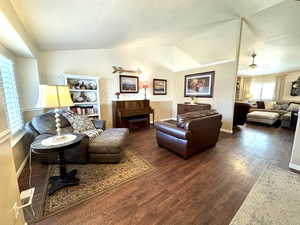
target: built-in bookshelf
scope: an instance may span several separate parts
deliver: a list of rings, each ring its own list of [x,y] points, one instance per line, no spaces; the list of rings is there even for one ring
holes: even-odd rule
[[[88,115],[89,117],[101,119],[100,100],[100,78],[86,75],[82,75],[64,74],[65,80],[65,84],[69,86],[71,96],[75,106],[70,107],[70,110],[78,114],[83,115]]]

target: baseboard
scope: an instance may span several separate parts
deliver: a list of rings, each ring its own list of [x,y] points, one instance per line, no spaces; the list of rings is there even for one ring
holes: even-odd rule
[[[289,168],[299,171],[300,171],[300,165],[295,164],[290,162],[289,164]]]
[[[234,132],[232,130],[228,130],[228,129],[221,128],[220,131],[225,133],[229,133],[232,134]]]
[[[159,121],[165,121],[172,120],[176,120],[176,118],[171,117],[169,118],[162,119]]]
[[[29,153],[28,153],[20,166],[17,171],[17,177],[18,179],[21,174],[27,162],[29,157]]]

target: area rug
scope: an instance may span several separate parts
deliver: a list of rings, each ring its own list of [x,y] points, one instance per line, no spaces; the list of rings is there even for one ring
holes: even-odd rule
[[[300,175],[272,166],[268,166],[259,178],[253,187],[230,224],[231,225],[300,225]]]
[[[45,181],[45,191],[43,201],[39,208],[35,208],[36,213],[35,217],[26,216],[26,218],[31,224],[51,215],[53,215],[66,209],[81,203],[87,200],[121,185],[131,180],[146,174],[147,173],[154,170],[154,167],[148,162],[135,154],[131,151],[126,151],[122,161],[117,164],[83,164],[85,165],[71,164],[67,164],[67,170],[77,169],[77,176],[80,180],[80,185],[67,187],[63,188],[52,195],[48,197],[47,190],[47,181]],[[58,165],[50,165],[47,178],[51,176],[55,176],[59,174],[59,169]],[[31,214],[31,212],[27,212],[26,214]]]

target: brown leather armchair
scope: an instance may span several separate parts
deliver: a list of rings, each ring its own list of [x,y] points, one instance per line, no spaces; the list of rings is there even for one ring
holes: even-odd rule
[[[182,121],[182,118],[177,118],[177,124],[173,124],[166,122],[155,122],[156,132],[156,136],[158,145],[166,148],[178,154],[186,159],[192,155],[200,152],[215,145],[218,139],[221,126],[222,126],[222,115],[217,113],[213,114],[214,115],[203,116],[203,114],[195,118],[195,112],[193,112],[193,116],[189,118],[189,115],[184,114],[177,117],[185,117]]]

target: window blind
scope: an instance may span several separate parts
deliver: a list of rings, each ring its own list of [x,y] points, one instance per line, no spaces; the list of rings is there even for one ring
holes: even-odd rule
[[[264,77],[260,78],[254,78],[251,80],[250,91],[251,95],[254,96],[250,99],[253,100],[274,100],[275,96],[276,84],[276,77]]]
[[[0,75],[1,79],[0,80],[1,84],[0,86],[2,86],[4,90],[4,96],[6,105],[6,109],[8,121],[9,126],[12,134],[14,134],[23,128],[23,120],[20,108],[19,100],[17,90],[16,83],[15,79],[14,66],[13,62],[9,59],[1,55],[0,56]]]

